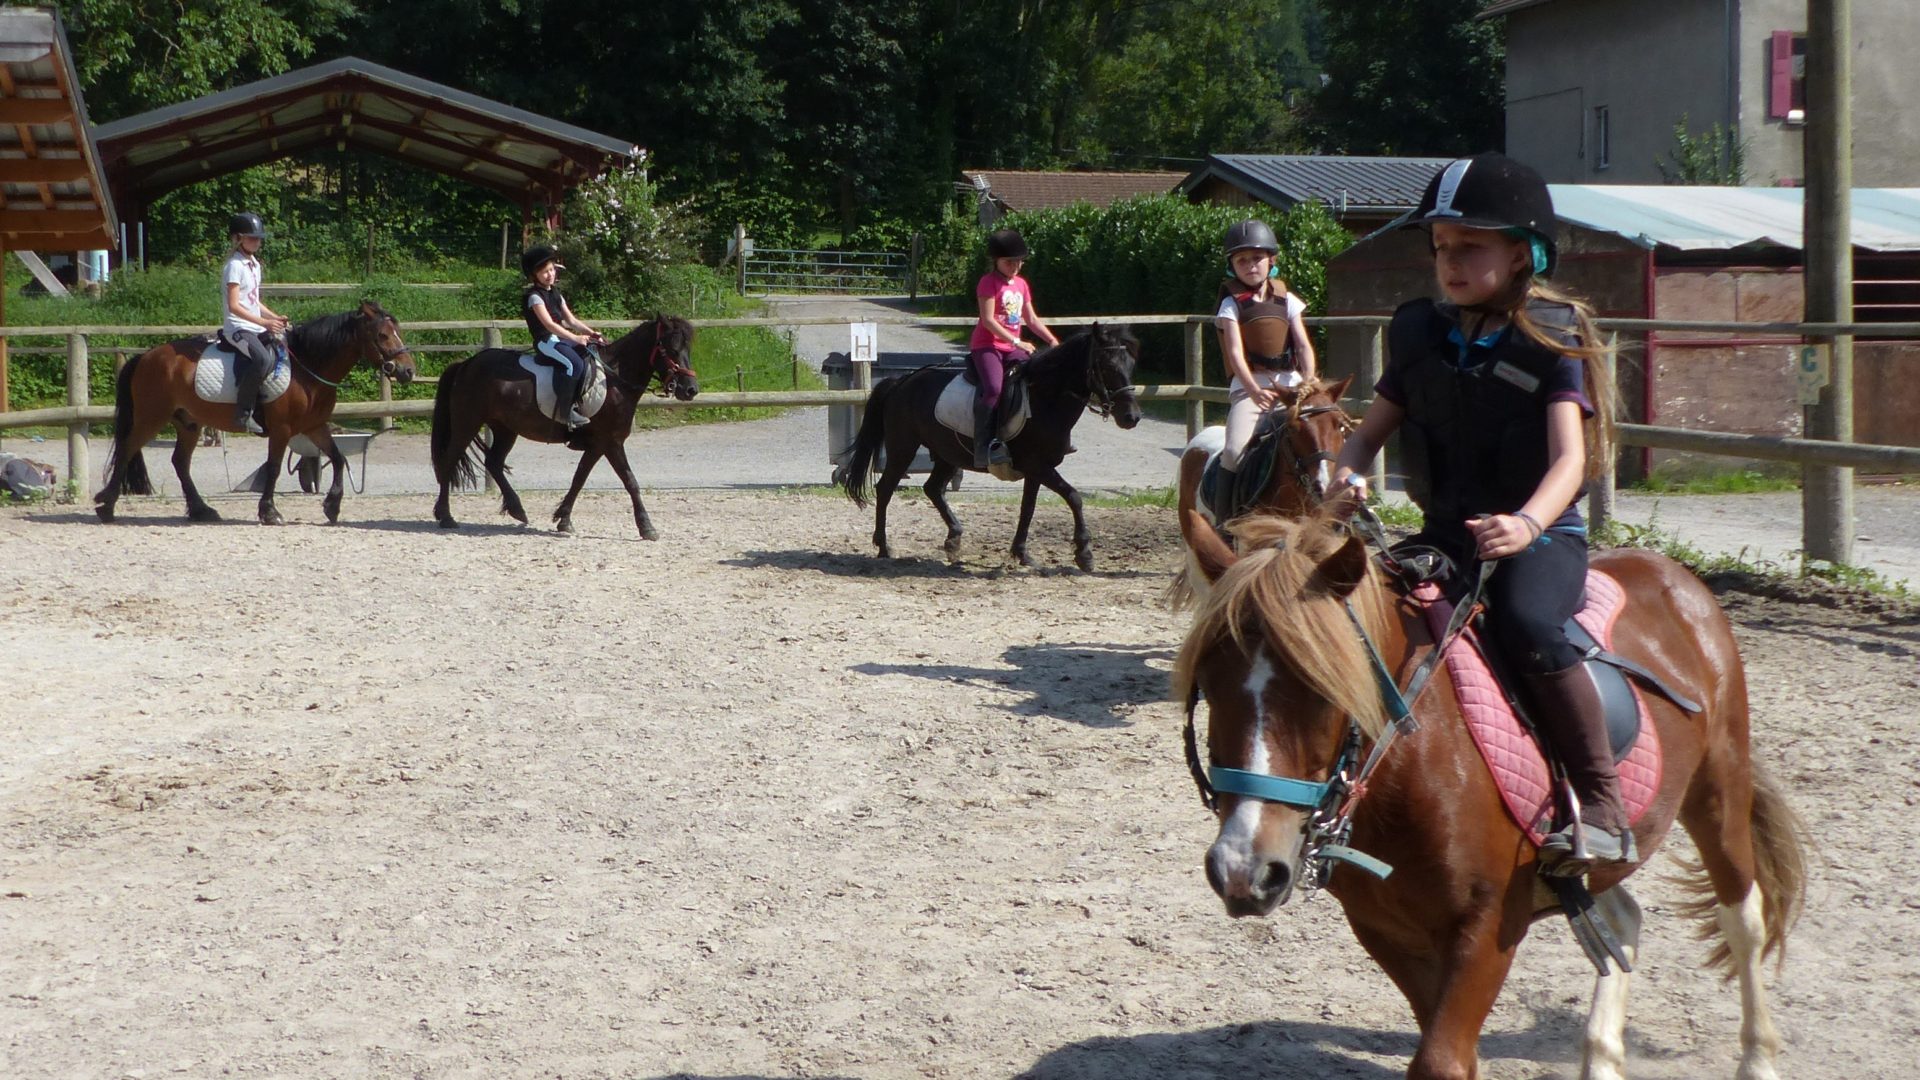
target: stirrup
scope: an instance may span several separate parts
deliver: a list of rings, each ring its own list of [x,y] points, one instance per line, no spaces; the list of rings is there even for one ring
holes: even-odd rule
[[[569,415],[565,422],[569,429],[575,429],[586,425],[591,422],[591,418],[583,416],[579,413],[577,409],[569,409]]]
[[[237,431],[263,437],[267,433],[254,414],[253,410],[249,410],[242,415],[235,418]]]
[[[1598,826],[1582,822],[1564,827],[1544,837],[1538,849],[1543,870],[1553,876],[1581,876],[1593,867],[1611,864],[1633,864],[1639,861],[1636,842],[1631,828],[1624,828],[1616,835]]]
[[[988,446],[988,465],[990,466],[1010,464],[1010,454],[1004,442],[996,437]]]

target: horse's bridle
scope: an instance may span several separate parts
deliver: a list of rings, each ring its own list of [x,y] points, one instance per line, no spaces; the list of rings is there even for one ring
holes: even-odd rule
[[[1094,357],[1116,352],[1132,355],[1123,343],[1104,345],[1089,356],[1087,371],[1087,410],[1104,419],[1111,416],[1114,399],[1121,394],[1135,392],[1138,385],[1130,383],[1120,386],[1106,386],[1097,377],[1099,366]]]
[[[291,344],[290,334],[281,337],[288,358],[312,379],[330,388],[337,389],[345,379],[338,381],[329,380],[321,376],[305,363],[294,351]],[[399,356],[410,355],[411,351],[404,343],[402,338],[400,348],[389,350],[379,344],[376,325],[375,349],[378,354],[378,361],[364,361],[371,367],[380,370],[391,364]],[[395,336],[399,339],[398,322],[393,316],[387,314],[380,317],[381,323],[390,322],[395,325]],[[361,316],[370,320],[376,318],[361,312]]]
[[[1317,416],[1333,413],[1339,414],[1339,423],[1343,431],[1351,432],[1356,423],[1337,402],[1332,404],[1290,408],[1274,431],[1274,436],[1287,453],[1295,478],[1302,492],[1311,494],[1315,502],[1324,501],[1325,492],[1319,480],[1319,466],[1333,462],[1338,458],[1335,453],[1323,450],[1306,455],[1295,454],[1291,440],[1291,429],[1297,424],[1303,427],[1305,421]]]
[[[631,393],[646,394],[657,374],[661,384],[656,396],[666,397],[672,395],[672,381],[677,378],[696,378],[695,372],[662,344],[665,321],[657,318],[654,323],[654,343],[647,358],[644,378],[636,384],[620,374],[617,367],[607,367],[609,379]]]

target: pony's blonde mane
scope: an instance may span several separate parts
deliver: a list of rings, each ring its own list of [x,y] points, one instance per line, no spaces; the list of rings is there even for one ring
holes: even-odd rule
[[[1366,737],[1375,738],[1386,728],[1387,716],[1379,686],[1365,648],[1342,599],[1318,568],[1350,538],[1345,529],[1325,514],[1297,520],[1256,513],[1236,521],[1232,529],[1241,558],[1216,581],[1201,606],[1177,658],[1173,674],[1175,695],[1185,701],[1194,686],[1200,663],[1211,650],[1230,646],[1249,656],[1262,645],[1314,693],[1357,721]],[[1362,580],[1349,599],[1368,637],[1378,643],[1387,622],[1386,590],[1370,557]]]

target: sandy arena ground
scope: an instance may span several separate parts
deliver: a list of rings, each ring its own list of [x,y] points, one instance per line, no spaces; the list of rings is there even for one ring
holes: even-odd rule
[[[128,501],[113,528],[70,506],[0,510],[0,638],[10,675],[0,721],[0,1077],[1039,1077],[1043,1078],[1398,1077],[1416,1038],[1404,1001],[1355,945],[1331,898],[1313,895],[1260,922],[1228,920],[1199,870],[1213,830],[1187,779],[1165,674],[1184,625],[1158,602],[1178,549],[1171,514],[1161,509],[1093,510],[1097,572],[1072,572],[1065,510],[1043,495],[1029,573],[1004,565],[1013,507],[967,502],[970,549],[960,566],[939,559],[937,520],[916,492],[893,515],[897,562],[869,557],[870,517],[841,500],[808,495],[651,493],[661,543],[637,542],[623,494],[585,496],[575,539],[506,524],[479,495],[459,502],[462,531],[433,529],[424,496],[349,497],[345,522],[324,526],[316,498],[286,496],[287,528],[254,526],[251,500],[220,500],[228,524],[185,526],[176,499]],[[1781,776],[1821,842],[1808,910],[1771,992],[1790,1078],[1906,1076],[1920,1051],[1920,899],[1912,880],[1920,614],[1727,594],[1754,683],[1757,756]],[[1635,881],[1650,918],[1627,1039],[1635,1077],[1730,1076],[1738,993],[1707,970],[1660,861]],[[1536,927],[1481,1044],[1486,1077],[1571,1077],[1591,978],[1562,924]],[[528,498],[539,522],[552,494]]]

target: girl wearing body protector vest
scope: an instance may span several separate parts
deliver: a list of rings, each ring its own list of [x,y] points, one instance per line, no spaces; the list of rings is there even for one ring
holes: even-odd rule
[[[977,380],[974,420],[974,468],[981,469],[1008,461],[1006,449],[995,436],[994,415],[1009,373],[1037,349],[1035,343],[1022,339],[1023,331],[1028,328],[1049,346],[1058,346],[1059,340],[1034,311],[1031,289],[1019,273],[1030,252],[1019,231],[1008,228],[991,233],[986,241],[992,268],[979,279],[976,288],[978,319],[969,342],[969,363]]]
[[[1540,854],[1550,873],[1574,876],[1595,865],[1637,861],[1604,721],[1603,703],[1562,628],[1581,603],[1588,562],[1586,531],[1577,501],[1612,451],[1612,389],[1600,377],[1608,347],[1591,322],[1591,308],[1543,283],[1555,264],[1554,214],[1549,190],[1537,172],[1498,153],[1453,161],[1436,175],[1407,224],[1429,230],[1441,302],[1421,297],[1399,307],[1389,328],[1389,359],[1372,404],[1338,458],[1334,490],[1348,509],[1366,496],[1365,470],[1392,432],[1399,430],[1408,492],[1425,513],[1425,525],[1414,541],[1440,548],[1463,569],[1476,561],[1501,561],[1487,583],[1487,625],[1494,644],[1523,684],[1540,731],[1566,768],[1579,805],[1585,864],[1577,860],[1571,826],[1547,836]]]
[[[524,252],[520,263],[528,281],[522,303],[523,313],[538,354],[553,367],[553,388],[556,402],[554,419],[572,429],[586,424],[590,421],[574,407],[586,373],[588,347],[605,344],[606,338],[576,318],[556,285],[558,272],[565,266],[557,261],[557,252],[551,245],[537,244]]]
[[[230,217],[229,232],[232,248],[223,268],[223,319],[219,335],[236,355],[234,372],[236,395],[233,429],[261,436],[265,433],[255,414],[262,383],[275,367],[275,351],[271,338],[286,331],[290,320],[268,309],[261,300],[262,274],[258,253],[266,237],[263,220],[252,212],[239,212]]]
[[[1279,390],[1295,387],[1314,377],[1318,361],[1303,321],[1305,302],[1288,291],[1274,262],[1279,244],[1267,223],[1251,218],[1234,225],[1227,231],[1223,246],[1230,278],[1222,283],[1215,319],[1230,390],[1224,445],[1212,505],[1215,523],[1222,526],[1233,514],[1234,475],[1261,416],[1280,400]]]

